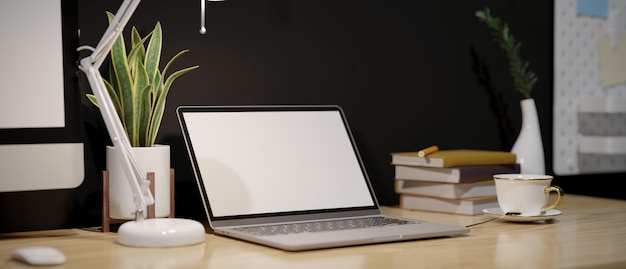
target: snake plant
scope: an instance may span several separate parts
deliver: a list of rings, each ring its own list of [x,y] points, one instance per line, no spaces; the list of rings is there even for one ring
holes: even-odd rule
[[[154,145],[164,112],[167,95],[173,82],[182,75],[199,67],[196,65],[179,70],[166,77],[166,73],[172,62],[188,50],[181,51],[171,58],[162,71],[159,70],[162,46],[162,30],[160,22],[157,22],[154,28],[147,36],[141,38],[135,26],[131,31],[131,50],[127,53],[123,35],[119,36],[110,51],[111,64],[109,66],[109,80],[103,79],[105,85],[131,143],[132,147],[150,147]],[[87,94],[88,99],[97,106],[97,101],[95,95]],[[106,12],[110,24],[115,14]],[[148,40],[147,47],[144,45]]]

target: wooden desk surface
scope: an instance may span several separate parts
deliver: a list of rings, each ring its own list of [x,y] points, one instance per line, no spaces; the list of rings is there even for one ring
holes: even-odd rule
[[[516,223],[493,221],[471,227],[471,232],[465,236],[450,238],[443,238],[300,252],[287,252],[219,236],[208,233],[204,243],[192,246],[162,249],[125,247],[117,244],[115,234],[76,229],[6,234],[0,234],[0,268],[25,268],[30,267],[9,259],[11,251],[18,247],[40,245],[57,247],[66,254],[68,261],[63,265],[45,268],[340,268],[542,268],[572,267],[603,268],[626,268],[626,201],[573,195],[567,195],[559,208],[563,214],[550,221],[535,223]],[[464,226],[486,220],[486,215],[470,216],[405,210],[385,207],[384,211],[388,214]]]

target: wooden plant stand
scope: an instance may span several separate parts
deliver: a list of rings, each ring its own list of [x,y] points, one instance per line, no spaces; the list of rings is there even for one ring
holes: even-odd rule
[[[103,171],[102,176],[103,180],[102,181],[103,186],[102,199],[103,203],[102,208],[102,232],[111,232],[111,226],[114,225],[121,224],[129,220],[124,219],[120,219],[110,218],[109,213],[110,204],[109,197],[109,175],[108,171]],[[174,211],[175,207],[174,204],[174,169],[170,169],[170,213],[166,218],[172,218],[175,216]],[[154,196],[155,195],[154,172],[147,172],[147,178],[150,182],[150,190]],[[154,204],[148,206],[148,212],[147,218],[155,218],[155,209]]]

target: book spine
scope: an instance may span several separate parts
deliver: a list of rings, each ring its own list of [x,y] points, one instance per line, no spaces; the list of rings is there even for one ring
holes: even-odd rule
[[[447,168],[463,166],[492,165],[504,165],[515,164],[517,159],[515,154],[500,152],[500,154],[490,155],[479,155],[473,156],[465,154],[438,157],[432,156],[421,157],[411,154],[392,154],[391,164],[394,165],[420,166],[427,167],[432,167]]]
[[[408,180],[395,180],[395,191],[399,194],[407,194],[418,195],[451,199],[457,199],[496,196],[495,184],[493,180],[481,181],[474,183],[462,183],[460,184],[444,183],[424,182]]]
[[[407,180],[426,181],[432,182],[453,183],[459,183],[459,172],[454,169],[445,168],[425,167],[411,166],[399,165],[395,165],[395,179]]]
[[[400,207],[406,209],[418,210],[434,212],[439,212],[460,214],[469,215],[476,215],[481,214],[482,210],[487,208],[498,207],[497,199],[495,197],[484,199],[480,201],[474,201],[459,199],[445,199],[403,194],[400,197]]]
[[[494,174],[507,174],[520,173],[520,164],[507,164],[502,165],[485,165],[469,166],[459,167],[459,176],[458,183],[468,182],[472,182],[489,179],[492,179]]]
[[[511,155],[499,156],[484,156],[472,158],[468,158],[467,156],[451,156],[444,159],[443,160],[442,168],[443,167],[472,166],[485,165],[490,165],[513,164],[516,162],[516,155],[510,154]]]
[[[520,173],[520,164],[511,164],[509,165],[488,165],[466,166],[447,168],[443,168],[427,167],[396,165],[395,170],[395,179],[448,183],[470,183],[485,180],[492,179],[493,175],[497,174]]]
[[[442,167],[444,162],[440,159],[432,159],[428,158],[411,156],[393,155],[392,158],[391,164],[394,165],[418,166],[431,167]]]

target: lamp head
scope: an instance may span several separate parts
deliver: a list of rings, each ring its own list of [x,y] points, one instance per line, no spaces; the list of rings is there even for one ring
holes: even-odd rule
[[[202,34],[206,34],[205,20],[205,0],[200,0],[201,4],[201,24],[200,31],[198,31]],[[206,1],[213,2],[221,2],[226,0],[206,0]]]

